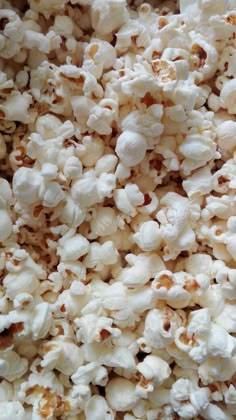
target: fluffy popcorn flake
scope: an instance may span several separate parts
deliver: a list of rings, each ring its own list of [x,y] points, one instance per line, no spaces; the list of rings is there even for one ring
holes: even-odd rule
[[[89,243],[87,239],[83,236],[79,234],[66,238],[62,238],[59,243],[59,245],[58,252],[62,259],[62,261],[70,260],[71,261],[75,261],[77,260],[88,252],[89,248]]]
[[[122,411],[122,412],[130,410],[137,404],[138,398],[135,394],[135,384],[127,379],[121,377],[117,377],[110,380],[106,387],[106,396],[108,403],[113,410],[118,411]]]
[[[2,419],[3,420],[7,420],[11,418],[13,418],[17,420],[24,420],[25,418],[25,411],[21,403],[16,401],[12,401],[10,402],[1,402],[0,405],[0,411]]]
[[[203,388],[199,388],[194,386],[189,380],[185,379],[178,379],[173,385],[170,392],[170,401],[173,408],[176,413],[182,417],[186,419],[190,419],[200,414],[201,410],[206,408],[209,403],[209,392],[207,387]]]
[[[146,140],[143,135],[133,132],[129,131],[125,131],[117,138],[116,149],[116,153],[123,163],[129,167],[135,166],[142,161],[145,155],[147,148]]]

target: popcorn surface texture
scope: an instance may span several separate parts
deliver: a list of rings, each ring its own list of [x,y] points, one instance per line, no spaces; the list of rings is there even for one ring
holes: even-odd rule
[[[145,2],[136,0],[0,0],[0,420],[174,420],[181,419],[232,420],[236,418],[236,0],[152,0]]]

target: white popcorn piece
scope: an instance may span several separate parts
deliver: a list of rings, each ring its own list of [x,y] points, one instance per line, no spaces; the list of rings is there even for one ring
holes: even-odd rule
[[[234,239],[236,234],[236,216],[232,216],[228,219],[227,224],[227,232],[225,240],[227,250],[231,256],[235,261],[236,258],[236,248],[234,243]]]
[[[82,235],[79,234],[73,235],[73,230],[72,232],[68,232],[64,237],[59,240],[58,254],[62,257],[62,261],[75,261],[77,260],[87,253],[89,249],[89,243],[87,239]]]
[[[42,182],[42,178],[39,172],[38,172],[30,168],[21,167],[14,175],[13,182],[13,193],[16,198],[20,201],[22,201],[28,205],[36,202],[40,199],[38,195],[40,186]]]
[[[108,383],[106,387],[106,396],[109,406],[116,411],[123,411],[121,412],[127,411],[133,409],[137,402],[138,398],[135,394],[135,384],[128,380],[124,378],[120,377],[112,378]]]
[[[14,351],[8,351],[0,360],[0,373],[2,377],[11,382],[12,382],[21,377],[27,372],[28,368],[28,362],[26,358],[21,357]]]
[[[141,313],[146,310],[152,308],[154,303],[154,295],[152,290],[148,286],[144,286],[136,289],[137,290],[132,290],[128,291],[128,295],[127,296],[128,300],[128,304],[132,309],[135,313]]]
[[[156,249],[160,246],[162,240],[158,223],[153,221],[149,221],[142,224],[138,232],[137,232],[133,235],[132,236],[132,240],[136,242],[140,248],[144,251],[152,251]]]
[[[155,309],[149,311],[146,317],[144,331],[143,335],[148,345],[157,349],[165,347],[165,343],[170,343],[174,341],[174,336],[176,331],[182,324],[182,320],[178,313],[170,308],[166,306],[163,310]]]
[[[0,10],[0,18],[3,22],[3,29],[1,34],[0,49],[0,55],[2,58],[9,59],[15,56],[20,50],[20,43],[22,42],[24,35],[24,31],[23,24],[21,20],[14,10],[5,8]]]
[[[208,406],[209,402],[209,393],[208,388],[199,388],[194,386],[189,380],[185,379],[178,379],[173,385],[170,392],[170,401],[175,412],[183,418],[190,419],[198,415],[204,409]]]
[[[187,136],[183,143],[180,145],[179,149],[186,159],[190,159],[199,162],[199,166],[203,166],[204,163],[215,157],[217,157],[216,152],[216,148],[214,142],[209,138],[195,134]],[[198,166],[195,166],[195,170]],[[198,165],[197,163],[194,165]]]
[[[195,234],[191,226],[191,216],[197,219],[199,217],[198,212],[199,210],[197,205],[193,210],[190,218],[190,204],[187,199],[173,192],[169,192],[159,201],[164,205],[162,208],[156,215],[157,220],[161,223],[160,231],[163,239],[167,245],[167,251],[164,259],[168,260],[183,250],[190,249],[195,247]]]
[[[201,415],[203,415],[205,419],[209,420],[213,418],[216,418],[220,420],[226,420],[230,419],[231,420],[233,418],[229,415],[224,413],[224,411],[218,406],[214,404],[210,403],[209,404],[206,408],[202,410]]]
[[[206,165],[205,167],[198,169],[190,176],[185,180],[183,182],[183,187],[186,192],[188,196],[188,197],[193,199],[208,194],[212,189],[212,184],[211,182],[212,176],[210,168]]]
[[[15,309],[30,309],[34,308],[35,304],[35,302],[33,296],[29,293],[20,293],[18,294],[17,294],[13,301],[13,305]]]
[[[101,236],[111,235],[115,233],[117,229],[117,219],[115,211],[112,208],[108,207],[99,207],[95,210],[95,214],[90,223],[91,232],[90,236],[94,238]]]
[[[41,362],[41,366],[48,369],[56,369],[60,372],[66,375],[71,375],[78,367],[82,365],[84,360],[82,351],[77,345],[70,341],[60,337],[57,338],[44,343],[42,347],[39,352],[43,358]]]
[[[45,187],[46,188],[41,188],[40,195],[39,193],[39,197],[42,201],[42,204],[46,207],[52,207],[56,206],[63,200],[65,196],[63,191],[59,184],[56,182],[51,181],[53,182],[48,182]]]
[[[191,48],[191,54],[196,64],[194,63],[197,67],[200,72],[204,75],[204,80],[208,79],[214,75],[217,69],[218,63],[218,55],[217,51],[214,47],[214,46],[207,42],[203,39],[199,38],[194,38],[193,40],[193,44]]]
[[[39,285],[39,280],[36,274],[33,270],[27,269],[29,270],[23,270],[20,272],[12,274],[10,273],[6,276],[3,283],[6,290],[7,296],[12,299],[16,297],[19,293],[23,293],[25,292],[32,293],[36,290]]]
[[[191,313],[189,317],[187,329],[188,333],[193,334],[198,334],[202,336],[207,336],[211,327],[211,321],[210,312],[208,308],[203,308],[205,309],[196,310]]]
[[[145,138],[141,135],[137,133],[127,130],[120,135],[117,140],[116,147],[116,152],[118,156],[125,165],[129,167],[134,166],[140,163],[143,159],[147,150],[147,146]]]
[[[214,324],[212,324],[211,329],[208,336],[207,344],[208,350],[211,356],[213,357],[217,357],[228,358],[234,356],[234,355],[236,351],[236,339],[228,334],[226,330],[222,327],[218,325]],[[222,346],[222,342],[223,344],[224,342],[223,347]]]
[[[229,120],[223,122],[216,127],[216,132],[218,139],[218,143],[221,149],[226,151],[230,151],[234,150],[236,146],[235,142],[236,126],[236,122],[231,120]]]
[[[52,323],[52,314],[51,309],[48,303],[47,302],[43,302],[38,304],[37,304],[34,309],[32,316],[31,325],[32,336],[34,340],[40,339],[45,337],[47,335]]]
[[[228,358],[208,358],[208,360],[200,365],[198,369],[198,371],[199,375],[203,382],[203,383],[208,384],[214,381],[225,381],[229,380],[232,376],[232,372],[235,372],[236,360],[235,355],[234,357]]]
[[[124,369],[125,372],[134,372],[135,368],[135,361],[134,357],[131,352],[131,350],[120,346],[111,351],[107,351],[101,355],[100,359],[100,363],[108,367],[119,368],[115,370],[118,372],[116,373],[120,373],[120,369]]]
[[[93,397],[88,400],[85,406],[85,415],[88,420],[98,420],[102,418],[106,418],[108,420],[114,420],[114,414],[112,410],[109,407],[104,397],[98,395],[94,395]]]
[[[29,109],[31,104],[32,104],[32,96],[25,92],[22,95],[20,92],[14,91],[8,96],[7,95],[6,101],[1,105],[0,106],[0,110],[3,116],[8,120],[14,120],[19,121],[26,124],[33,122],[34,118],[34,115],[30,113]]]
[[[66,16],[56,15],[55,18],[54,24],[51,29],[53,29],[57,34],[68,37],[68,36],[72,34],[73,30],[73,22],[70,17]]]
[[[112,174],[104,174],[106,173],[101,174],[99,178],[96,177],[95,172],[92,170],[87,172],[77,181],[72,185],[71,190],[71,194],[74,201],[78,203],[82,209],[101,202],[106,197],[110,197],[115,186],[115,176]]]
[[[12,384],[5,380],[3,380],[1,384],[0,399],[0,403],[4,403],[4,402],[13,400],[14,391],[13,388]]]
[[[223,108],[226,108],[229,113],[229,114],[233,114],[236,112],[235,99],[234,101],[236,87],[235,78],[224,83],[222,89],[220,93],[220,97],[221,103]]]
[[[107,42],[101,40],[97,38],[93,38],[90,42],[85,49],[84,56],[83,68],[91,72],[98,80],[102,76],[104,69],[108,69],[114,66],[116,58],[116,50]]]
[[[144,361],[140,363],[137,365],[137,369],[147,381],[148,382],[153,382],[154,385],[160,385],[170,376],[171,372],[171,370],[167,362],[156,356],[149,355],[145,357]],[[141,387],[142,385],[142,379],[140,385]]]
[[[128,12],[125,6],[126,4],[124,0],[108,0],[108,2],[100,2],[99,0],[95,0],[92,4],[91,15],[91,21],[93,29],[99,34],[106,35],[111,33],[116,30],[124,24],[128,19]]]
[[[3,420],[7,420],[11,418],[13,418],[17,420],[24,420],[25,418],[25,412],[24,408],[20,402],[14,401],[10,401],[12,402],[1,402],[0,405],[0,411],[2,419]]]
[[[118,160],[116,156],[111,154],[106,154],[97,160],[95,167],[96,174],[99,176],[100,175],[105,172],[107,173],[115,171],[114,170]]]
[[[136,213],[136,206],[140,206],[144,201],[144,197],[143,195],[136,184],[126,184],[125,188],[123,189],[115,189],[113,195],[116,206],[119,210],[128,215],[133,217]]]
[[[145,254],[143,253],[136,256],[132,254],[128,254],[126,257],[127,262],[132,265],[132,267],[123,269],[119,275],[118,280],[123,282],[124,285],[131,287],[135,287],[143,285],[148,282],[150,278],[154,277],[155,274],[165,268],[165,266],[161,258],[157,255],[153,253]]]
[[[116,263],[118,259],[119,254],[112,241],[106,241],[105,243],[101,245],[97,242],[93,242],[90,246],[90,248],[83,262],[87,268],[94,268],[95,271],[100,271],[103,269],[104,265],[111,265]]]
[[[235,310],[233,305],[229,302],[230,303],[225,303],[224,309],[223,310],[219,316],[215,317],[214,322],[224,328],[227,332],[232,333],[235,331]]]
[[[189,276],[188,276],[183,272],[178,272],[174,274],[167,270],[163,270],[156,275],[152,284],[152,288],[156,296],[160,299],[166,300],[168,305],[175,308],[182,308],[187,307],[191,300],[191,294],[197,293],[199,289],[199,285],[197,281]]]
[[[120,333],[119,329],[112,327],[112,319],[105,317],[98,317],[92,314],[86,314],[82,317],[74,320],[77,327],[79,328],[77,332],[77,339],[85,343],[92,343],[93,341],[98,342],[105,342],[108,338],[119,337]]]

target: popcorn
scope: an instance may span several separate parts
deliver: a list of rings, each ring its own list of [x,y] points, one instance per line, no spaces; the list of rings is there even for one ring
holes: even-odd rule
[[[195,66],[203,73],[204,77],[205,80],[213,76],[215,73],[217,69],[218,61],[218,54],[216,49],[211,45],[204,40],[205,39],[194,39],[191,49],[191,53],[194,66]]]
[[[110,0],[101,4],[99,0],[95,0],[92,4],[91,15],[91,19],[92,27],[98,34],[105,35],[109,34],[116,30],[124,24],[128,19],[128,12],[126,9],[124,0]]]
[[[156,215],[157,219],[161,224],[160,231],[163,239],[167,245],[167,251],[165,259],[171,259],[173,254],[175,257],[181,250],[194,248],[195,244],[195,236],[191,224],[189,214],[190,209],[189,204],[187,199],[175,193],[169,192],[161,199],[161,203],[165,206]],[[196,208],[194,217],[198,218],[197,211],[198,213],[198,209]],[[166,208],[166,211],[163,209]],[[193,218],[193,212],[192,215]]]
[[[126,184],[125,188],[123,189],[116,189],[113,194],[113,195],[117,208],[124,213],[130,216],[134,216],[136,214],[136,210],[135,207],[140,205],[143,204],[144,197],[143,195],[136,184]]]
[[[230,114],[234,114],[236,111],[234,100],[234,96],[236,87],[235,80],[233,79],[224,83],[222,89],[220,93],[220,98],[223,109],[225,107]]]
[[[23,24],[21,20],[13,10],[7,9],[2,9],[0,12],[0,19],[3,23],[3,27],[1,32],[0,50],[0,54],[1,58],[9,59],[15,56],[20,50],[20,44],[23,40],[24,34]]]
[[[207,344],[208,350],[212,357],[222,357],[224,358],[231,357],[235,354],[236,348],[236,342],[234,337],[230,336],[224,328],[213,324],[210,331],[208,338]],[[223,343],[224,341],[224,346],[222,349],[221,343]]]
[[[117,229],[116,215],[114,210],[112,208],[108,207],[98,207],[95,211],[95,217],[91,220],[90,225],[91,231],[91,235],[94,238],[101,236],[111,235],[115,233]]]
[[[83,364],[83,355],[81,349],[72,342],[68,340],[65,340],[59,337],[44,343],[42,347],[39,352],[43,358],[41,362],[41,367],[49,369],[56,369],[60,372],[66,375],[71,375],[79,366]]]
[[[198,167],[202,166],[212,159],[218,157],[218,154],[214,153],[216,148],[214,142],[208,138],[196,134],[192,134],[187,136],[183,143],[180,145],[179,150],[183,155],[186,159],[186,166],[188,160],[194,161],[192,169],[197,169]],[[181,165],[185,168],[185,162]]]
[[[225,420],[230,417],[229,416],[225,414],[223,410],[221,410],[221,408],[214,404],[210,403],[203,411],[202,409],[202,415],[207,419],[213,418],[217,418],[220,420]]]
[[[90,247],[89,251],[84,260],[84,264],[89,268],[94,268],[95,271],[100,271],[103,269],[104,265],[111,265],[116,263],[118,259],[119,254],[112,241],[106,241],[105,243],[101,245],[97,242],[93,242]]]
[[[27,359],[23,358],[22,358],[14,351],[8,351],[4,356],[0,358],[0,373],[3,378],[11,382],[15,381],[16,379],[20,378],[27,372],[28,368],[28,363]]]
[[[207,408],[209,401],[208,390],[206,387],[202,388],[195,387],[189,380],[185,379],[178,379],[173,385],[170,392],[170,401],[175,412],[182,417],[187,418],[185,419],[190,419],[199,414],[203,409]]]
[[[85,315],[80,319],[75,319],[76,324],[79,329],[77,333],[77,337],[78,341],[89,343],[94,342],[92,341],[99,342],[105,342],[109,338],[114,338],[119,336],[120,332],[117,328],[111,328],[112,322],[111,318],[102,317],[98,318],[92,314]],[[91,329],[91,324],[93,326]]]
[[[0,106],[0,112],[2,116],[8,120],[13,120],[21,122],[26,124],[30,123],[34,121],[34,115],[30,113],[29,109],[32,102],[32,97],[26,91],[22,94],[16,91],[12,91],[10,95],[6,99]]]
[[[105,417],[109,420],[113,420],[115,418],[113,412],[109,407],[106,401],[103,397],[98,395],[95,395],[86,403],[85,408],[85,414],[87,419],[96,419],[98,420]]]
[[[73,229],[72,231],[67,233],[64,237],[59,240],[58,254],[61,256],[63,262],[68,260],[72,261],[76,261],[77,260],[88,252],[89,248],[89,243],[87,239],[83,236],[79,234],[75,235],[73,235]]]
[[[32,169],[23,167],[18,169],[14,176],[13,181],[13,193],[16,198],[20,201],[22,201],[26,204],[33,204],[39,200],[38,194],[41,182],[42,182],[42,178],[39,173]]]
[[[146,390],[147,392],[150,386],[149,392],[153,390],[153,386],[151,384],[157,385],[161,385],[170,375],[171,371],[167,362],[156,356],[149,355],[145,357],[144,361],[138,364],[137,367],[138,371],[140,372],[142,376],[140,381],[136,389],[137,396],[139,393],[139,387],[147,388]],[[147,387],[148,384],[148,388]]]
[[[145,139],[142,135],[126,130],[118,137],[116,147],[116,153],[123,163],[129,167],[134,166],[141,162],[144,158],[147,147]]]
[[[150,222],[146,222],[142,224],[140,230],[133,235],[132,238],[139,246],[143,251],[151,251],[156,249],[160,246],[161,240],[163,238],[161,238],[159,226],[157,222],[151,221]]]
[[[165,347],[165,343],[170,343],[174,341],[174,336],[177,329],[182,323],[182,319],[177,312],[167,306],[162,309],[164,310],[157,309],[153,309],[149,311],[146,317],[144,331],[144,337],[148,345],[157,349]]]
[[[111,408],[117,411],[122,411],[122,412],[133,409],[136,404],[138,400],[135,394],[135,384],[125,378],[117,377],[110,380],[106,387],[106,397],[109,404]]]
[[[64,420],[125,418],[150,420],[179,418],[233,419],[236,413],[235,384],[236,360],[236,315],[235,310],[236,286],[236,235],[235,190],[236,186],[235,72],[235,1],[205,0],[180,0],[178,11],[175,1],[169,0],[159,8],[140,1],[30,0],[28,10],[5,0],[0,0],[0,317],[0,417],[32,420],[60,418]]]
[[[36,290],[39,285],[39,281],[35,273],[31,270],[25,270],[19,273],[10,274],[10,273],[6,276],[3,283],[5,288],[6,288],[6,293],[9,298],[14,298],[20,291],[20,293],[27,292],[32,293]]]
[[[89,71],[98,79],[102,76],[104,69],[109,69],[114,65],[116,58],[116,51],[108,42],[99,40],[98,38],[93,38],[90,42],[85,49],[84,53],[84,57],[83,68]]]
[[[21,403],[16,401],[11,401],[13,402],[1,402],[0,405],[0,409],[1,415],[3,420],[6,420],[12,417],[13,419],[13,417],[17,420],[21,420],[25,419],[25,411]]]
[[[106,154],[97,160],[95,167],[95,170],[97,175],[101,175],[103,172],[110,173],[108,172],[113,172],[117,163],[118,160],[116,156],[111,154]]]
[[[149,255],[141,254],[137,256],[130,254],[126,255],[126,259],[133,267],[123,269],[120,274],[118,279],[126,285],[130,287],[135,287],[140,286],[148,282],[151,277],[157,272],[165,268],[164,264],[159,256],[151,253]]]
[[[229,120],[230,121],[225,121],[220,124],[216,127],[216,132],[218,139],[218,143],[221,149],[227,151],[232,151],[236,148],[235,140],[236,126],[236,122]]]

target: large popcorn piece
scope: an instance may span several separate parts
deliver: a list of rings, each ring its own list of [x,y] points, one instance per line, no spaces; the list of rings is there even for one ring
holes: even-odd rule
[[[209,392],[207,387],[203,388],[199,388],[194,386],[189,380],[185,379],[178,379],[173,385],[170,392],[170,398],[174,411],[180,416],[186,419],[190,419],[200,414],[201,410],[206,408],[209,403],[209,395],[208,397]]]
[[[167,0],[163,2],[132,0],[44,0],[14,1],[0,0],[0,383],[0,420],[116,420],[168,420],[181,419],[232,420],[236,417],[236,138],[236,52],[235,48],[236,0]]]
[[[158,248],[162,240],[158,223],[153,221],[144,222],[142,226],[141,224],[140,230],[133,235],[133,239],[139,246],[143,251],[150,251],[154,250]]]
[[[127,411],[131,409],[137,404],[138,398],[135,394],[135,387],[134,383],[124,378],[118,377],[110,380],[106,387],[106,397],[110,407],[117,411],[123,411],[121,412]]]
[[[155,385],[161,385],[170,375],[171,371],[169,366],[167,362],[156,356],[147,355],[143,362],[139,363],[137,366],[138,371],[142,374],[141,378],[136,388],[136,392],[139,397],[144,397],[147,392],[153,391]]]
[[[125,23],[128,19],[128,12],[125,6],[126,4],[125,0],[112,0],[104,1],[96,0],[92,3],[91,20],[92,26],[95,31],[99,34],[104,35],[109,34],[116,30]]]
[[[107,420],[112,420],[116,417],[114,417],[114,413],[112,411],[109,407],[106,401],[103,397],[98,395],[94,395],[87,403],[85,407],[85,414],[87,419],[90,420],[98,420],[102,418],[107,418]]]
[[[1,356],[0,363],[0,373],[3,378],[11,382],[14,381],[22,376],[27,372],[28,368],[28,363],[27,359],[22,357],[22,358],[14,351],[8,351],[6,355],[5,353],[2,358]]]
[[[17,420],[24,420],[25,418],[25,411],[21,403],[19,402],[13,401],[11,402],[1,402],[0,405],[0,411],[2,419],[3,420],[7,420],[11,418],[13,418]]]
[[[130,131],[125,131],[118,137],[116,147],[116,152],[118,156],[125,165],[129,167],[134,166],[141,162],[145,155],[147,149],[147,145],[144,137],[137,133]]]

